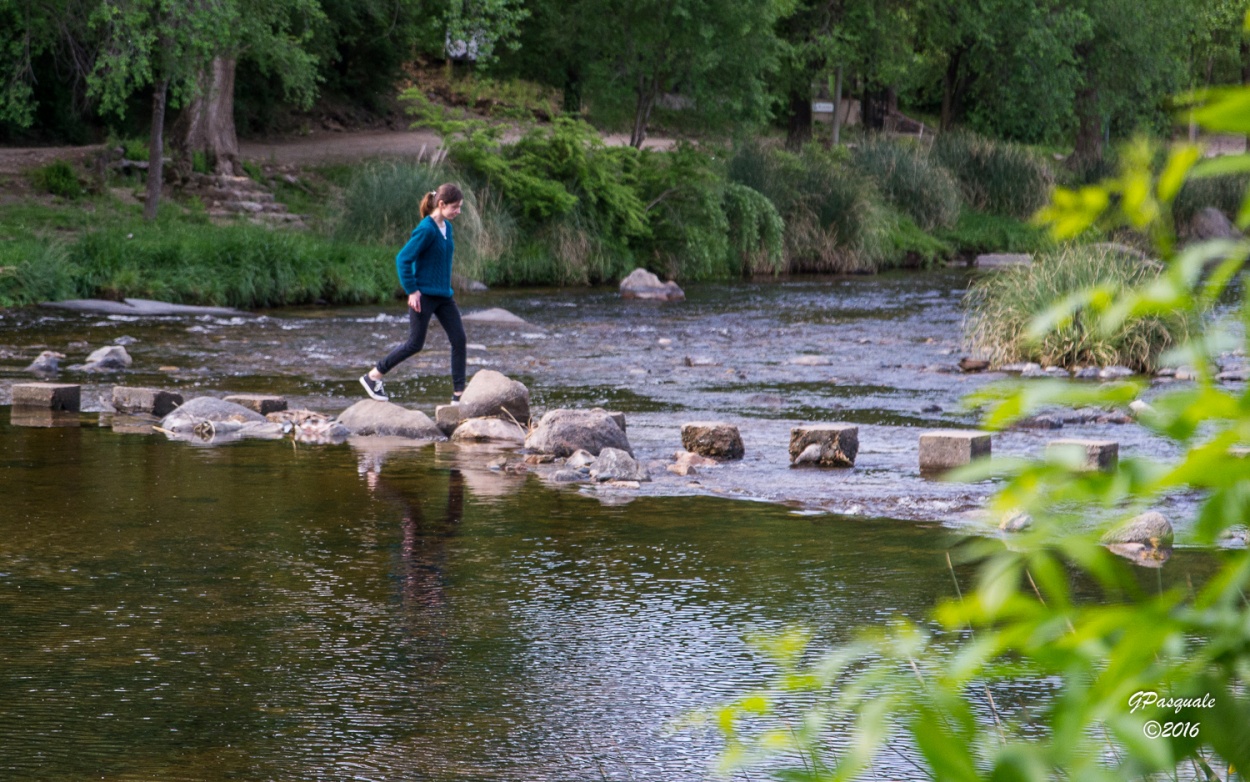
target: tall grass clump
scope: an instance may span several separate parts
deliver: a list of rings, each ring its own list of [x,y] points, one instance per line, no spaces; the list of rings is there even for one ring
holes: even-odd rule
[[[838,152],[828,152],[811,144],[799,155],[753,143],[737,146],[727,166],[730,181],[758,190],[773,203],[785,224],[783,247],[786,269],[791,272],[872,272],[889,263],[892,255],[889,235],[894,222],[889,210],[873,182],[852,169]]]
[[[82,196],[84,191],[72,166],[64,160],[57,160],[35,170],[31,175],[32,183],[36,189],[49,194],[73,200]]]
[[[322,239],[314,236],[248,225],[213,226],[161,221],[123,225],[89,233],[68,249],[68,261],[81,269],[79,287],[85,295],[113,298],[136,297],[187,303],[253,308],[324,302],[359,303],[389,300],[396,289],[394,265],[379,248]]]
[[[876,183],[880,191],[890,203],[913,219],[917,226],[926,231],[954,226],[960,214],[960,187],[953,174],[933,160],[929,149],[908,141],[879,137],[871,137],[856,148],[852,157],[854,167]]]
[[[1197,318],[1185,313],[1130,318],[1113,333],[1102,333],[1079,312],[1069,323],[1050,332],[1038,342],[1028,338],[1030,324],[1053,303],[1097,285],[1117,293],[1145,283],[1159,274],[1159,268],[1123,253],[1097,248],[1068,246],[1036,259],[1033,264],[991,272],[974,284],[965,298],[965,339],[972,352],[997,364],[1025,361],[1060,367],[1124,365],[1146,374],[1157,370],[1162,353],[1186,341],[1199,330]]]
[[[40,239],[21,239],[16,241],[0,243],[0,307],[24,306],[41,302],[75,298],[83,295],[79,268],[69,260],[67,251],[63,242]]]
[[[1028,218],[1046,203],[1054,182],[1054,174],[1047,162],[1039,154],[1019,145],[987,139],[965,131],[954,131],[941,134],[932,146],[932,157],[941,165],[951,171],[957,180],[965,202],[978,210],[1023,219]]]
[[[372,163],[363,167],[353,176],[342,197],[342,211],[334,230],[337,237],[358,242],[370,242],[391,245],[404,243],[420,219],[420,202],[423,196],[451,178],[445,167],[406,162],[390,161]]]

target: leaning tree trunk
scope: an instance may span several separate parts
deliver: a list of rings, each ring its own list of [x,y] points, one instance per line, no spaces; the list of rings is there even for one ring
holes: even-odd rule
[[[233,105],[236,60],[232,57],[218,56],[213,59],[209,69],[199,75],[200,92],[183,110],[176,127],[176,143],[184,164],[189,167],[191,156],[196,152],[204,153],[208,165],[215,173],[233,175],[241,173],[238,144],[234,120]]]
[[[146,193],[143,216],[146,221],[151,221],[156,219],[162,188],[163,176],[164,119],[169,83],[169,78],[164,78],[156,83],[154,91],[151,125]]]

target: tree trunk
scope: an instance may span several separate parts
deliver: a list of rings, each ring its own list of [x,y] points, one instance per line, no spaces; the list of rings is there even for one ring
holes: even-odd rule
[[[582,85],[580,75],[577,68],[571,65],[566,68],[562,102],[564,112],[574,116],[580,115],[582,104]]]
[[[1084,86],[1077,91],[1075,105],[1078,123],[1073,162],[1078,168],[1101,160],[1103,155],[1103,133],[1102,120],[1099,110],[1098,90],[1094,87]]]
[[[219,56],[214,58],[208,70],[199,75],[200,92],[183,111],[175,128],[175,144],[185,165],[189,164],[194,152],[203,152],[210,168],[217,174],[235,175],[242,174],[233,111],[233,105],[236,61],[233,57]]]
[[[832,125],[832,145],[839,145],[842,120],[843,72],[843,67],[839,64],[836,69],[834,95],[834,113]]]
[[[963,50],[961,48],[954,51],[949,61],[943,77],[943,92],[939,130],[944,132],[950,129],[953,124],[956,100],[956,92],[958,88],[959,73]]]
[[[651,112],[658,94],[658,79],[653,79],[650,86],[646,85],[645,77],[640,77],[637,92],[637,101],[634,121],[631,136],[630,145],[635,148],[641,149],[647,137],[647,129]]]
[[[163,78],[156,83],[154,90],[151,124],[146,194],[143,217],[147,222],[156,219],[163,183],[164,118],[169,84],[169,78]]]
[[[865,129],[876,131],[884,130],[889,113],[892,96],[892,89],[874,89],[865,85],[861,107],[862,111],[862,119]]]
[[[797,151],[812,138],[812,118],[811,93],[810,86],[805,84],[805,89],[801,90],[791,87],[788,100],[788,119],[787,136],[785,145],[788,150]]]

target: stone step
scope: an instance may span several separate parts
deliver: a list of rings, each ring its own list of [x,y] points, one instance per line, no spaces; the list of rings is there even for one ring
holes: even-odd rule
[[[12,407],[71,412],[79,412],[81,400],[81,387],[76,384],[66,384],[37,382],[12,385]]]

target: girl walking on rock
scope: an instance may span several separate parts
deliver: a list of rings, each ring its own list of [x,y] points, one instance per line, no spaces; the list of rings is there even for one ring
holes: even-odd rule
[[[409,333],[407,341],[395,348],[359,380],[371,399],[389,401],[382,378],[399,363],[420,351],[423,347],[430,319],[436,317],[451,343],[451,371],[453,383],[452,404],[458,404],[465,386],[466,362],[466,337],[452,288],[452,265],[454,242],[451,221],[461,213],[463,192],[455,184],[447,183],[423,196],[420,206],[422,219],[395,258],[400,282],[408,296]]]

